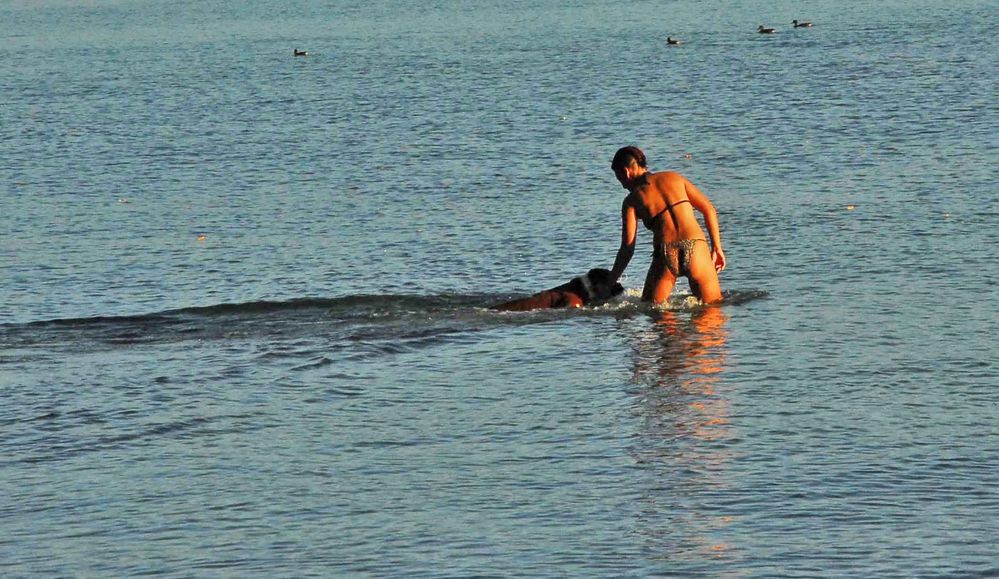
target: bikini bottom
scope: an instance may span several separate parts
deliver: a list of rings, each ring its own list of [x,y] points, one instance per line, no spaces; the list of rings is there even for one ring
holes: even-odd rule
[[[654,254],[659,251],[665,259],[666,268],[676,277],[683,276],[689,277],[690,273],[690,264],[695,244],[698,242],[708,243],[705,239],[683,239],[655,246]]]

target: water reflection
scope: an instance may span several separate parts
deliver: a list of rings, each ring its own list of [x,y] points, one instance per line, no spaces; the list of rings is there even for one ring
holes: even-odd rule
[[[653,324],[638,339],[635,348],[634,382],[642,386],[647,432],[668,439],[713,440],[730,436],[728,400],[717,392],[725,367],[727,330],[725,326],[728,318],[722,308],[712,307],[689,312],[662,311],[654,313]]]
[[[724,530],[735,520],[725,506],[733,452],[731,448],[735,435],[730,422],[731,409],[724,382],[727,356],[728,317],[723,308],[712,307],[683,311],[655,311],[650,325],[646,319],[634,342],[634,380],[637,396],[635,410],[643,418],[633,451],[646,476],[640,495],[641,505],[637,530],[646,538],[650,556],[696,567],[718,559],[732,560],[738,557]]]

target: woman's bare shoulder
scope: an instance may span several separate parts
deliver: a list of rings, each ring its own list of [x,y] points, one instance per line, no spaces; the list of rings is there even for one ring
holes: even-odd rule
[[[683,175],[674,171],[661,171],[653,174],[654,182],[661,187],[674,188],[681,186],[687,181]]]

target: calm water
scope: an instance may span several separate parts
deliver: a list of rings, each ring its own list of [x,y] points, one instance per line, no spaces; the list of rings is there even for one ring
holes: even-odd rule
[[[852,2],[464,2],[173,2],[40,0],[0,2],[0,434],[0,574],[7,576],[988,576],[999,574],[999,448],[995,332],[997,315],[997,6],[988,0]],[[579,311],[497,314],[483,308],[494,302],[541,290],[614,260],[621,192],[608,167],[613,151],[627,143],[645,148],[653,168],[681,170],[718,206],[730,267],[721,277],[728,303],[708,310],[690,304],[682,282],[668,308],[651,309],[637,302],[649,255],[641,248],[624,279],[629,295],[606,306]],[[813,29],[791,29],[793,18],[815,20]],[[773,37],[754,33],[759,23],[778,27]]]

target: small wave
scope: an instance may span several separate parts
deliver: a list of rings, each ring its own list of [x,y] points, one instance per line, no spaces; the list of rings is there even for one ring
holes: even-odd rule
[[[595,306],[568,311],[580,314],[625,313],[632,311],[696,311],[704,308],[705,304],[693,295],[689,293],[681,292],[673,293],[665,303],[654,305],[641,300],[641,290],[634,288],[627,288],[624,293],[613,299]],[[760,299],[769,297],[768,292],[761,290],[731,290],[724,291],[721,306],[739,306]],[[543,315],[558,316],[561,311],[564,316],[564,310],[530,310],[530,311],[496,312],[497,315],[514,316],[539,316]]]
[[[469,308],[484,309],[509,297],[486,294],[462,295],[449,294],[424,296],[416,295],[362,295],[331,298],[299,298],[282,301],[258,301],[198,306],[167,310],[148,314],[50,319],[17,324],[0,324],[0,328],[13,328],[22,327],[39,328],[65,326],[156,325],[181,325],[193,318],[213,319],[282,313],[306,312],[310,314],[321,312],[329,316],[349,314],[353,317],[379,318],[402,313],[431,313],[436,311]],[[761,290],[725,291],[723,305],[738,305],[769,296]],[[639,303],[640,290],[628,289],[621,297],[590,309],[618,309]],[[670,299],[670,305],[689,305],[697,302],[691,295],[677,294]]]
[[[300,364],[291,368],[292,371],[304,371],[316,369],[332,365],[336,362],[332,359],[325,356],[321,356],[310,360],[304,364]]]
[[[694,311],[702,309],[707,306],[695,296],[688,293],[678,293],[671,296],[665,304],[658,305],[653,309],[676,311]],[[731,290],[724,291],[720,307],[733,306],[739,306],[755,300],[768,297],[769,295],[766,291],[758,290]]]
[[[35,321],[22,324],[0,324],[0,350],[12,351],[20,348],[41,346],[62,349],[122,348],[153,343],[200,340],[267,339],[323,339],[327,345],[331,341],[378,343],[377,352],[388,353],[415,349],[444,340],[453,340],[488,327],[510,323],[520,324],[579,316],[619,315],[652,309],[687,310],[701,308],[701,303],[689,295],[675,294],[665,306],[651,306],[641,301],[638,290],[629,289],[621,296],[598,306],[571,310],[541,310],[530,312],[498,312],[488,309],[490,305],[504,301],[508,296],[483,294],[467,295],[358,295],[328,298],[301,298],[284,301],[257,301],[182,308],[141,315],[102,316]],[[763,290],[727,291],[722,305],[739,305],[768,296]]]
[[[463,296],[373,295],[363,295],[358,295],[333,298],[301,298],[284,301],[258,301],[243,303],[230,303],[199,307],[193,307],[167,311],[161,315],[188,315],[209,317],[251,314],[261,314],[308,310],[321,310],[329,312],[385,310],[427,309],[453,306],[462,301]]]
[[[239,303],[225,303],[213,305],[188,307],[147,314],[111,316],[98,316],[75,318],[62,318],[29,322],[25,324],[0,324],[0,327],[14,327],[24,325],[32,327],[103,325],[107,324],[182,323],[184,317],[195,317],[208,318],[318,310],[330,312],[370,312],[374,310],[409,310],[432,309],[474,303],[484,296],[472,296],[356,295],[333,298],[299,298],[283,301],[269,301],[265,300]]]
[[[118,428],[124,432],[91,438],[59,435],[59,432],[88,422],[77,417],[53,412],[34,420],[63,422],[58,427],[45,429],[49,436],[46,445],[47,451],[26,456],[11,456],[0,462],[0,466],[8,466],[16,464],[34,464],[56,462],[82,455],[138,444],[148,444],[158,438],[195,438],[205,436],[215,436],[221,432],[243,432],[261,427],[253,424],[241,424],[248,419],[257,418],[259,414],[247,414],[207,417],[201,416],[155,424],[138,425]],[[208,427],[222,423],[221,428],[209,429]],[[102,424],[107,417],[101,417]],[[115,430],[108,425],[108,429]]]
[[[733,306],[742,305],[756,300],[769,298],[769,293],[764,290],[733,290],[723,292],[723,305],[731,305]]]

